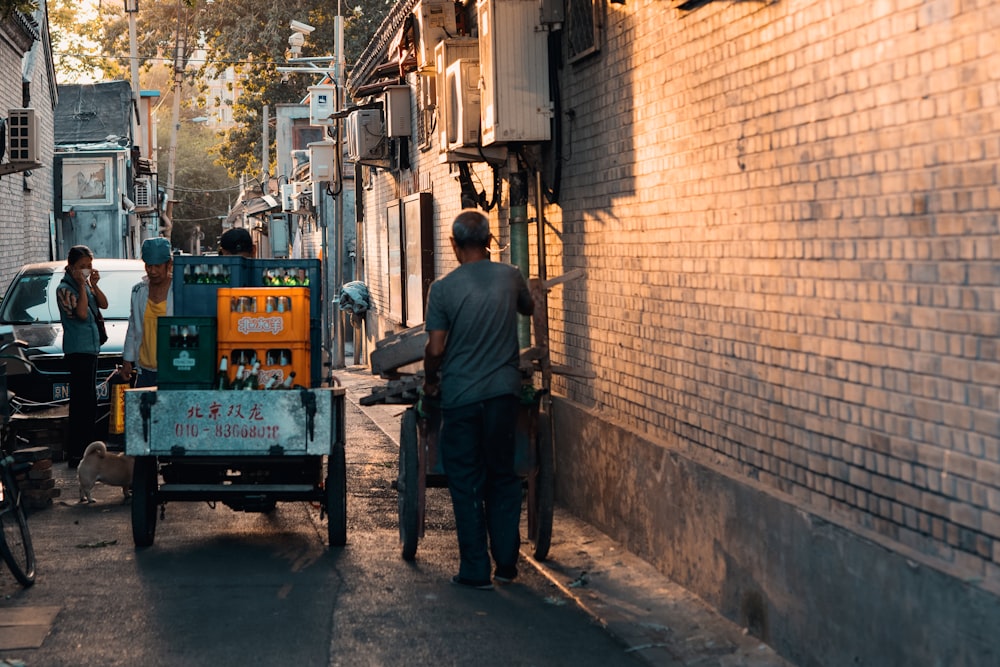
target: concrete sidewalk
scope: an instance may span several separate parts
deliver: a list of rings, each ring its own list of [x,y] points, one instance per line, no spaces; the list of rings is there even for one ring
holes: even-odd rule
[[[627,552],[612,539],[557,506],[554,516],[552,542],[547,561],[538,562],[531,558],[529,548],[522,549],[522,558],[551,582],[555,600],[570,599],[633,652],[651,664],[660,666],[789,667],[788,663],[767,646],[721,615],[693,594],[672,582],[643,560]],[[375,388],[384,386],[386,381],[373,375],[366,366],[350,366],[335,373],[350,400],[398,445],[401,415],[407,406],[398,404],[361,405],[360,400]]]

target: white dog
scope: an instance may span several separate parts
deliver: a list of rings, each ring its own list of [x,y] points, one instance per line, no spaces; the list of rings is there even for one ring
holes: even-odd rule
[[[108,453],[105,443],[96,440],[87,447],[77,469],[80,492],[80,503],[94,503],[92,492],[96,482],[122,487],[126,502],[129,497],[133,478],[134,458],[120,453]]]

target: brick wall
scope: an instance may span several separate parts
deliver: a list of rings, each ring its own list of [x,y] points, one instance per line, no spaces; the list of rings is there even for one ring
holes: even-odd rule
[[[40,161],[44,165],[28,174],[23,172],[5,175],[0,180],[0,278],[0,290],[5,289],[20,266],[27,262],[49,261],[49,216],[52,210],[53,194],[52,174],[53,134],[53,107],[46,58],[36,58],[36,71],[31,73],[31,102],[38,120]],[[7,109],[23,107],[22,82],[22,58],[20,50],[4,37],[0,42],[0,116],[7,118]],[[8,20],[0,27],[0,31],[13,31],[21,29]]]
[[[906,664],[959,650],[972,664],[997,647],[989,624],[1000,618],[1000,261],[1000,46],[1000,5],[983,1],[707,2],[688,12],[661,0],[629,0],[600,7],[599,51],[559,69],[564,156],[559,202],[544,208],[548,276],[583,268],[586,275],[549,293],[552,362],[595,372],[596,380],[556,376],[559,499],[737,620],[747,621],[744,601],[761,593],[775,626],[762,636],[805,664]],[[386,331],[383,261],[385,205],[413,175],[379,171],[366,198],[366,277],[376,302],[372,339]],[[436,275],[453,269],[447,227],[459,207],[459,185],[434,148],[412,154],[415,175],[426,177],[435,200]],[[926,634],[919,610],[933,607],[942,628],[971,604],[989,621],[971,629]],[[879,601],[878,612],[898,625],[877,622],[867,571],[911,587]],[[506,196],[492,218],[505,239]],[[929,566],[934,576],[907,575],[916,565]],[[835,608],[836,624],[822,616]]]
[[[1000,6],[987,2],[710,3],[686,13],[663,2],[608,4],[603,44],[598,55],[566,66],[561,74],[569,142],[560,207],[545,211],[556,230],[548,235],[550,275],[582,267],[588,278],[552,294],[550,324],[556,361],[596,370],[596,382],[558,381],[559,393],[642,435],[781,492],[803,507],[827,512],[985,580],[1000,584],[1000,230],[998,88]]]

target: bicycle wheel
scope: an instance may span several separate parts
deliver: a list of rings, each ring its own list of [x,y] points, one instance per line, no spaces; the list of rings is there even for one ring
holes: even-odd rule
[[[0,538],[0,554],[17,581],[24,587],[29,587],[34,583],[36,561],[27,522],[20,503],[20,495],[17,490],[16,481],[9,467],[10,458],[0,468],[0,495],[0,527],[2,527],[2,538]]]

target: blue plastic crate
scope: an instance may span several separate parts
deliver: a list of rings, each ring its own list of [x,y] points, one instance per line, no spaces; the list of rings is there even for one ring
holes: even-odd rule
[[[262,287],[283,286],[306,287],[310,288],[310,318],[319,321],[322,317],[323,299],[321,263],[319,259],[249,259],[247,287]]]
[[[239,256],[174,256],[173,283],[172,281],[174,316],[217,317],[217,305],[216,292],[219,287],[244,287],[251,286],[246,283],[249,276],[248,267],[249,260]]]

